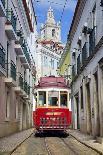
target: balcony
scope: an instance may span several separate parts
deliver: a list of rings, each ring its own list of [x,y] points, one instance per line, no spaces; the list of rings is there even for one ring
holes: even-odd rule
[[[6,75],[5,68],[5,51],[2,45],[0,43],[0,75]]]
[[[5,81],[6,85],[7,85],[11,87],[15,87],[16,85],[16,66],[12,60],[10,64],[7,64],[7,78],[6,76]]]
[[[82,67],[85,63],[86,65],[87,55],[88,55],[87,52],[87,42],[86,42],[83,47],[82,50]]]
[[[96,27],[95,27],[92,29],[91,30],[89,34],[89,56],[93,55],[95,47],[96,33]]]
[[[24,99],[29,100],[30,92],[30,86],[26,83],[28,82],[24,81],[24,90],[26,94],[27,95],[23,97]]]
[[[5,5],[5,0],[0,0],[0,17],[5,17],[6,16]]]
[[[19,43],[20,41],[20,44],[24,54],[23,55],[19,55],[21,61],[26,69],[29,69],[30,68],[29,63],[30,65],[30,58],[29,53],[27,47],[27,46],[24,39],[22,38],[24,37],[21,37]]]
[[[30,62],[30,58],[28,50],[26,44],[24,42],[23,49],[24,53],[28,62],[29,64]]]
[[[17,19],[16,19],[15,15],[14,15],[12,10],[7,10],[6,13],[7,20],[5,26],[5,31],[7,35],[10,40],[16,40],[17,39],[16,30],[16,23]]]
[[[15,42],[15,50],[17,55],[23,55],[23,50],[19,42]]]
[[[21,73],[18,73],[17,76],[17,80],[18,86],[14,88],[16,93],[20,95],[21,97],[24,93],[23,88],[23,77]]]
[[[14,88],[14,89],[17,94],[25,99],[29,99],[29,95],[30,93],[29,88],[27,82],[23,80],[23,77],[21,73],[18,73],[18,77],[17,80],[18,86]]]

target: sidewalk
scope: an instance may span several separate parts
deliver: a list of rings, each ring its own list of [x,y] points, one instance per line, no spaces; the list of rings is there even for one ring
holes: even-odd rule
[[[13,151],[18,146],[24,141],[28,138],[29,138],[32,133],[33,133],[33,129],[27,129],[29,130],[25,130],[11,135],[7,137],[1,138],[0,139],[0,155],[10,155]]]
[[[81,133],[79,130],[71,130],[71,129],[68,131],[71,136],[72,136],[80,142],[87,146],[88,147],[89,147],[96,151],[102,155],[103,155],[103,144],[98,143],[94,138],[93,140],[93,137],[86,134]]]

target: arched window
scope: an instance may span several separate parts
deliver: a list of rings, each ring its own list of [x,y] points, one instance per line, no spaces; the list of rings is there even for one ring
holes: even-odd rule
[[[56,36],[55,35],[55,29],[52,29],[52,37]]]

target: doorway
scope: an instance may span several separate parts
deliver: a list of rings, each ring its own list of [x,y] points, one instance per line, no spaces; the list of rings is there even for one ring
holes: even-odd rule
[[[91,115],[91,107],[90,94],[90,85],[89,81],[86,85],[86,95],[87,109],[87,133],[90,134],[92,133],[92,121],[91,118],[92,120]]]
[[[96,131],[96,136],[100,136],[100,123],[99,110],[99,103],[98,90],[98,78],[97,71],[94,75],[94,103],[95,113],[96,119],[95,117],[96,121],[96,125],[95,123]]]
[[[76,119],[77,117],[76,121],[77,119],[76,125],[77,123],[77,129],[81,129],[80,128],[79,115],[79,94],[76,94],[75,96],[76,108],[77,112],[76,113]]]

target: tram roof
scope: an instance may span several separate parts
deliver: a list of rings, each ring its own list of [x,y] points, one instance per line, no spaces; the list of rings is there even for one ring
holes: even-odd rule
[[[36,88],[49,87],[53,87],[64,88],[68,88],[68,87],[64,78],[62,77],[48,76],[50,77],[41,77],[39,82],[37,86],[36,84]]]

